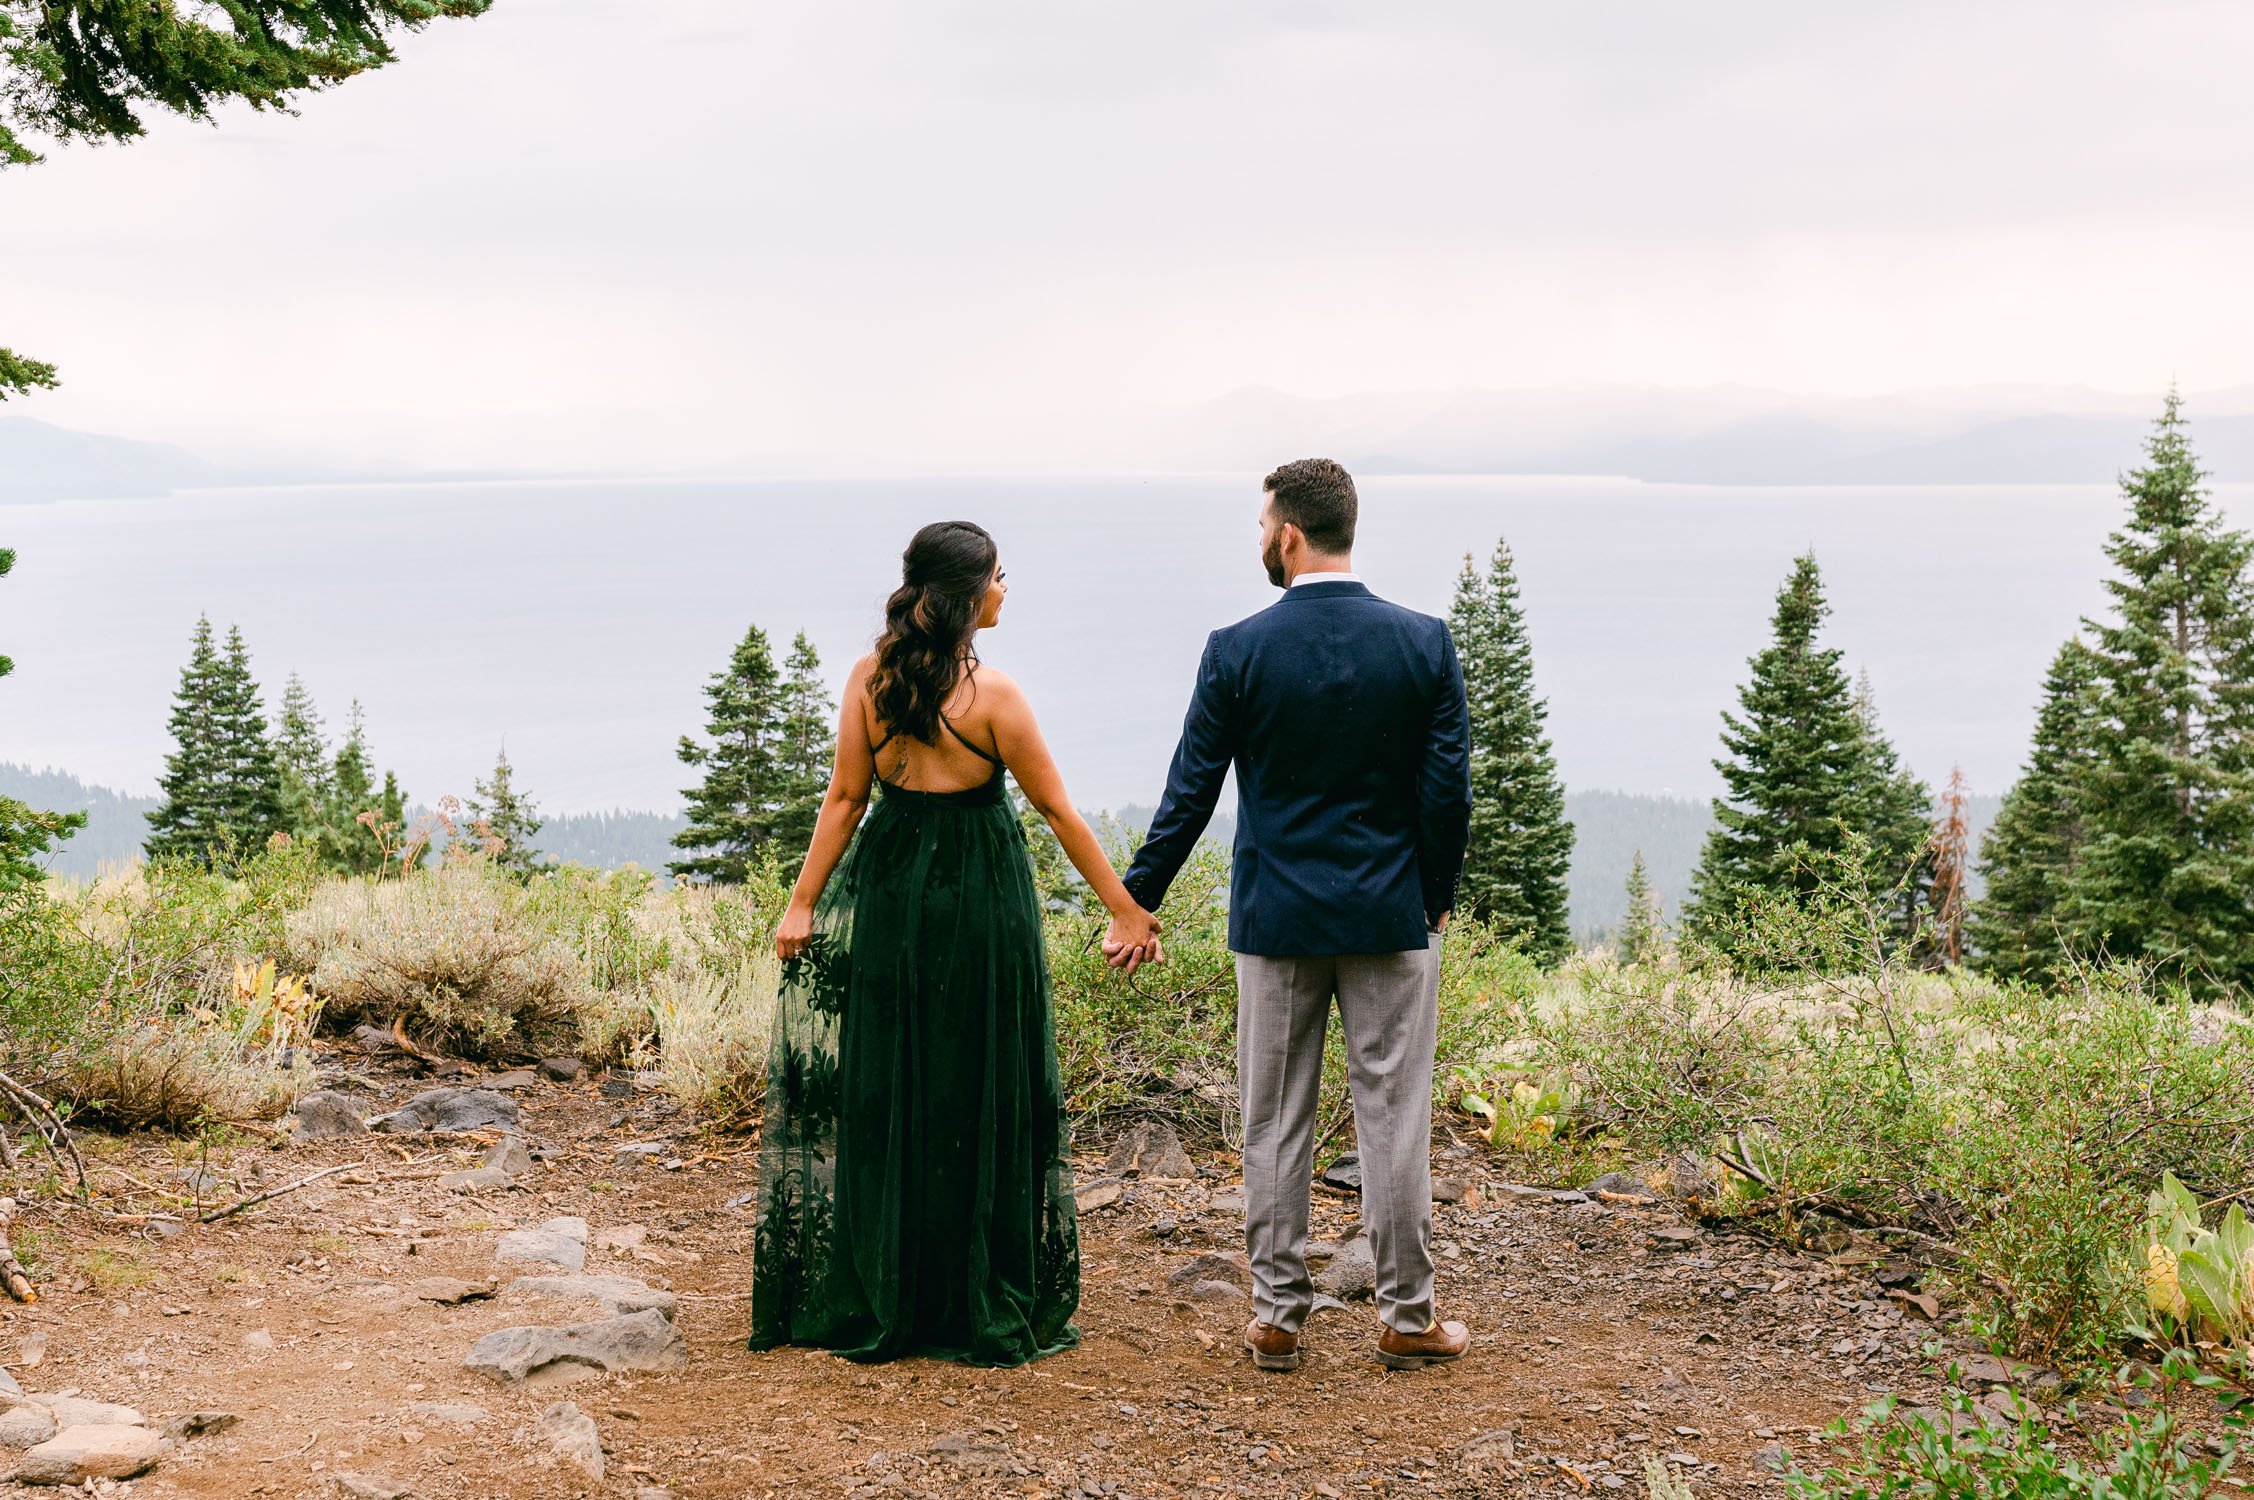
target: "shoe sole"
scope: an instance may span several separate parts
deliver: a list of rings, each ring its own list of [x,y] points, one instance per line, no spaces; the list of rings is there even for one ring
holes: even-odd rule
[[[1298,1352],[1282,1355],[1266,1354],[1248,1347],[1254,1363],[1261,1370],[1273,1372],[1291,1372],[1301,1369],[1304,1357]]]
[[[1415,1371],[1434,1365],[1448,1364],[1460,1361],[1466,1351],[1453,1354],[1437,1355],[1410,1355],[1389,1353],[1380,1349],[1376,1356],[1381,1363],[1390,1369],[1402,1371]]]

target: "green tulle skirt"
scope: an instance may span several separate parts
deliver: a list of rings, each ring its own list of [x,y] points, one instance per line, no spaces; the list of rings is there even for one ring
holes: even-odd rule
[[[1077,1227],[1053,1030],[1050,980],[1027,846],[998,779],[984,788],[949,795],[884,788],[819,903],[811,947],[784,970],[764,1111],[751,1348],[810,1344],[870,1363],[914,1354],[990,1366],[1017,1365],[1074,1345],[1079,1284]]]

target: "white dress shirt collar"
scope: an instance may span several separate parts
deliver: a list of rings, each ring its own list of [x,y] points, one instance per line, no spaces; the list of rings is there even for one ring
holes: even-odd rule
[[[1293,580],[1290,586],[1295,588],[1307,584],[1331,582],[1361,583],[1358,573],[1350,571],[1305,572]]]

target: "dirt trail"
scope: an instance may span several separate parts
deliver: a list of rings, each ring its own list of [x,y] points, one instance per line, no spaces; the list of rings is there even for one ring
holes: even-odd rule
[[[520,1087],[525,1130],[548,1157],[506,1190],[442,1187],[436,1174],[476,1163],[474,1139],[375,1136],[274,1148],[253,1142],[212,1158],[207,1195],[220,1203],[339,1163],[366,1163],[213,1226],[107,1225],[81,1212],[26,1215],[46,1296],[0,1322],[0,1359],[30,1390],[132,1404],[156,1424],[197,1409],[236,1414],[232,1428],[179,1443],[150,1473],[114,1491],[151,1496],[413,1494],[421,1496],[756,1495],[1330,1496],[1641,1492],[1646,1455],[1676,1464],[1701,1495],[1775,1492],[1774,1450],[1890,1389],[1920,1395],[1928,1328],[1887,1298],[1866,1264],[1843,1265],[1689,1227],[1673,1207],[1514,1196],[1468,1148],[1436,1142],[1440,1170],[1471,1190],[1436,1211],[1442,1309],[1475,1329],[1473,1355],[1457,1368],[1389,1374],[1370,1358],[1377,1323],[1366,1299],[1315,1316],[1301,1373],[1260,1376],[1234,1346],[1247,1306],[1215,1285],[1169,1285],[1198,1253],[1240,1250],[1241,1219],[1225,1158],[1201,1159],[1195,1183],[1130,1183],[1121,1201],[1083,1216],[1082,1347],[1020,1371],[981,1371],[922,1361],[865,1369],[813,1351],[746,1352],[756,1155],[745,1141],[711,1139],[650,1097],[609,1098],[590,1082]],[[556,1390],[507,1390],[462,1365],[480,1335],[511,1324],[572,1321],[512,1296],[445,1307],[417,1297],[430,1277],[485,1282],[543,1268],[495,1264],[499,1235],[569,1214],[594,1227],[585,1271],[631,1277],[675,1291],[689,1361],[677,1372],[603,1375]],[[535,1420],[560,1399],[593,1417],[606,1455],[601,1483],[556,1456]],[[190,1162],[184,1148],[139,1140],[103,1152],[101,1179],[170,1185]],[[356,1060],[370,1112],[428,1084]],[[1352,1198],[1319,1193],[1316,1234],[1338,1239],[1353,1227]]]

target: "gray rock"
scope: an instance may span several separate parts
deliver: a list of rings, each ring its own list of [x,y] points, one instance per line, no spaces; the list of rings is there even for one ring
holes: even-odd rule
[[[1478,1434],[1462,1445],[1459,1453],[1466,1467],[1476,1471],[1497,1467],[1515,1457],[1515,1431],[1507,1428],[1490,1430]]]
[[[1192,1303],[1243,1305],[1249,1298],[1249,1292],[1232,1282],[1220,1280],[1199,1280],[1185,1287],[1176,1288],[1177,1298]]]
[[[550,1220],[535,1229],[510,1231],[502,1235],[496,1247],[496,1259],[505,1262],[524,1262],[552,1265],[571,1272],[581,1271],[585,1263],[588,1226],[582,1218],[569,1217]]]
[[[1076,1211],[1084,1214],[1112,1206],[1122,1201],[1127,1191],[1125,1183],[1116,1179],[1104,1179],[1079,1186],[1075,1191]]]
[[[101,1425],[146,1426],[146,1420],[141,1412],[128,1406],[74,1397],[34,1395],[30,1399],[48,1408],[53,1414],[60,1428],[67,1429],[82,1425]]]
[[[1473,1191],[1473,1186],[1468,1179],[1458,1176],[1437,1176],[1431,1179],[1430,1187],[1432,1200],[1439,1204],[1457,1204],[1465,1201]]]
[[[397,1042],[390,1034],[370,1024],[362,1023],[354,1028],[353,1039],[358,1045],[371,1052],[379,1052],[397,1049]]]
[[[1198,1255],[1178,1266],[1168,1274],[1168,1285],[1175,1288],[1188,1287],[1204,1281],[1224,1282],[1249,1294],[1252,1286],[1252,1279],[1247,1256],[1243,1252],[1209,1253]]]
[[[1770,1443],[1757,1450],[1753,1457],[1756,1466],[1773,1473],[1782,1474],[1792,1466],[1789,1453],[1780,1443]]]
[[[482,1088],[437,1088],[415,1096],[406,1105],[375,1121],[372,1128],[387,1133],[437,1132],[446,1133],[470,1133],[490,1130],[521,1131],[521,1113],[515,1101],[503,1094]]]
[[[201,1410],[183,1414],[168,1421],[164,1429],[165,1436],[175,1442],[183,1442],[194,1438],[222,1433],[238,1425],[240,1417],[233,1413],[215,1410]]]
[[[1246,1209],[1246,1199],[1242,1189],[1230,1189],[1214,1194],[1208,1205],[1212,1212],[1227,1215],[1242,1215]]]
[[[599,1484],[604,1478],[605,1464],[599,1433],[593,1420],[573,1403],[565,1401],[547,1407],[533,1425],[535,1434],[548,1443],[557,1455],[579,1467]]]
[[[1367,1236],[1358,1236],[1340,1247],[1339,1251],[1313,1280],[1317,1290],[1345,1301],[1353,1301],[1373,1296],[1375,1287],[1374,1255]]]
[[[607,1371],[680,1369],[687,1363],[687,1347],[680,1334],[662,1314],[652,1309],[600,1322],[559,1327],[512,1327],[495,1331],[480,1339],[465,1362],[469,1369],[505,1385],[540,1385]]]
[[[493,1144],[481,1158],[481,1167],[496,1168],[512,1177],[521,1176],[533,1171],[534,1161],[530,1151],[521,1137],[511,1134]]]
[[[1644,1201],[1655,1201],[1658,1195],[1642,1180],[1628,1173],[1615,1171],[1606,1173],[1586,1185],[1584,1192],[1593,1195],[1610,1195],[1633,1198]]]
[[[57,1436],[26,1451],[14,1476],[17,1483],[28,1485],[80,1485],[94,1479],[126,1480],[148,1471],[160,1457],[164,1441],[161,1435],[142,1426],[115,1424],[68,1425]]]
[[[293,1109],[293,1134],[300,1140],[344,1138],[366,1134],[367,1128],[356,1105],[346,1094],[332,1090],[324,1090],[306,1094]]]
[[[1145,1120],[1132,1125],[1115,1143],[1106,1164],[1106,1174],[1119,1177],[1138,1176],[1148,1179],[1185,1180],[1195,1178],[1195,1168],[1174,1128],[1163,1121]]]
[[[608,1275],[524,1276],[511,1282],[511,1291],[538,1297],[596,1302],[608,1316],[617,1317],[647,1310],[659,1311],[669,1322],[675,1318],[678,1299],[674,1293],[655,1288],[629,1277]]]
[[[670,1490],[660,1486],[646,1486],[635,1489],[634,1500],[673,1500]]]
[[[1678,1154],[1668,1162],[1666,1170],[1666,1185],[1669,1194],[1677,1199],[1694,1202],[1711,1200],[1720,1192],[1720,1186],[1704,1160],[1698,1154],[1686,1151]]]
[[[1362,1186],[1362,1174],[1358,1154],[1348,1153],[1339,1157],[1321,1175],[1319,1179],[1324,1186],[1343,1192],[1359,1194]]]
[[[23,1389],[12,1374],[3,1368],[0,1368],[0,1400],[20,1398],[24,1395]]]
[[[537,1068],[541,1075],[553,1081],[565,1083],[577,1081],[585,1073],[585,1064],[580,1058],[568,1056],[559,1056],[541,1059]]]
[[[458,1192],[471,1192],[504,1190],[514,1186],[514,1179],[510,1173],[496,1166],[481,1166],[476,1168],[445,1173],[438,1178],[440,1188]]]
[[[341,1471],[334,1476],[338,1491],[356,1500],[409,1500],[414,1493],[409,1486],[388,1476],[347,1471]]]
[[[416,1402],[409,1405],[408,1410],[426,1419],[461,1426],[477,1426],[490,1419],[490,1413],[484,1408],[469,1404]]]
[[[58,1428],[52,1413],[43,1407],[29,1404],[15,1405],[0,1415],[0,1448],[15,1450],[27,1449],[47,1441],[56,1435]]]
[[[452,1306],[493,1297],[496,1285],[490,1281],[472,1281],[447,1277],[432,1277],[417,1281],[408,1288],[410,1294],[418,1300],[441,1305]]]
[[[531,1070],[515,1069],[482,1080],[481,1087],[492,1090],[513,1091],[534,1087],[539,1080]]]

